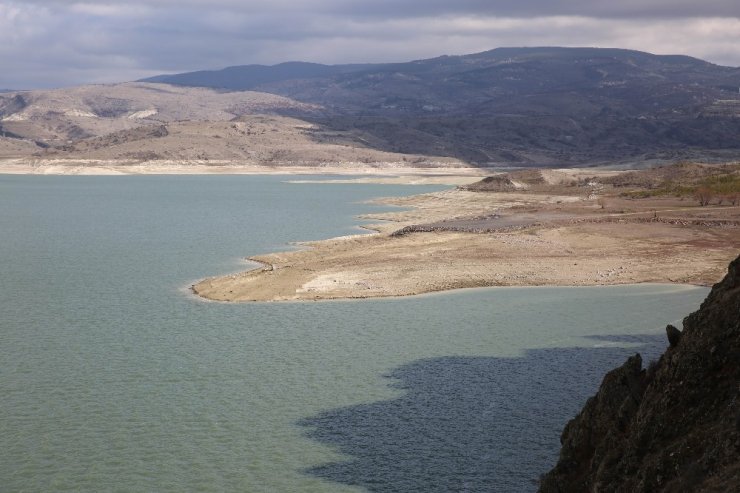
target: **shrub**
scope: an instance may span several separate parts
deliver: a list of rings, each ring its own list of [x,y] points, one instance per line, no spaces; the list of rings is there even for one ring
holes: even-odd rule
[[[702,186],[697,188],[695,193],[695,197],[699,202],[700,206],[705,206],[709,204],[711,200],[713,194],[711,189],[706,186]]]

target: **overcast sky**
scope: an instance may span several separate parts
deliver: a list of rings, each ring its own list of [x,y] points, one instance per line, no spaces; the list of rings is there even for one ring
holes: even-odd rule
[[[630,48],[661,54],[687,54],[723,65],[740,66],[740,0],[367,0],[130,0],[126,1],[0,0],[0,88],[36,88],[131,80],[153,75],[254,63],[271,64],[296,60],[328,63],[404,61],[447,54],[467,54],[504,46],[589,46]]]

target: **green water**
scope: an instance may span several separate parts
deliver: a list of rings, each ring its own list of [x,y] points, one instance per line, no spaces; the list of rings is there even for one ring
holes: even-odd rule
[[[0,491],[268,491],[445,490],[455,486],[472,491],[501,481],[496,491],[534,490],[532,479],[556,461],[560,428],[598,385],[601,374],[635,350],[658,351],[662,344],[661,328],[693,311],[706,294],[706,289],[655,285],[605,288],[532,288],[472,290],[409,298],[350,302],[233,304],[203,302],[189,295],[186,287],[198,278],[242,269],[244,256],[288,248],[287,242],[356,233],[358,214],[376,209],[361,202],[372,197],[418,193],[435,188],[379,185],[291,184],[278,177],[247,176],[149,177],[0,177]],[[547,392],[516,401],[527,392],[501,390],[501,382],[486,383],[477,402],[497,399],[501,404],[489,421],[472,422],[474,435],[497,437],[497,424],[511,423],[495,442],[517,466],[501,470],[497,457],[477,452],[461,468],[460,457],[438,459],[433,468],[408,458],[426,459],[435,450],[466,450],[465,437],[471,421],[439,401],[465,385],[448,376],[440,383],[425,387],[428,365],[455,369],[461,361],[503,365],[523,361],[510,374],[547,387]],[[420,425],[438,417],[455,425],[424,446],[403,429],[369,437],[369,443],[352,436],[356,416],[378,427],[399,419],[395,403],[424,411],[403,411],[399,427]],[[522,443],[515,429],[542,425],[537,445]],[[423,387],[426,404],[407,400]],[[455,480],[467,463],[484,462]],[[515,410],[506,411],[506,402],[517,402]],[[574,390],[573,378],[587,378]],[[362,471],[341,467],[362,463]],[[522,426],[513,416],[527,414]],[[637,334],[635,338],[600,337]]]

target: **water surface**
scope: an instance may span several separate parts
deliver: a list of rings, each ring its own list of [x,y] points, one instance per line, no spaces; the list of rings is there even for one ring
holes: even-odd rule
[[[696,309],[707,289],[653,285],[600,288],[526,288],[470,290],[407,298],[345,302],[224,304],[198,301],[183,289],[198,278],[243,269],[245,256],[285,249],[288,242],[357,233],[355,215],[377,209],[361,202],[372,197],[416,193],[440,187],[351,184],[289,184],[281,177],[248,176],[76,177],[0,176],[0,418],[2,491],[443,491],[447,490],[532,491],[536,477],[556,461],[560,429],[597,387],[603,373],[637,350],[654,354],[664,346],[662,328]]]

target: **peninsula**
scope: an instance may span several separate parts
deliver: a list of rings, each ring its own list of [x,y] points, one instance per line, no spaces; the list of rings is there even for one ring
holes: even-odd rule
[[[408,210],[365,215],[363,219],[377,220],[372,233],[304,243],[301,250],[250,257],[261,266],[246,272],[203,280],[191,287],[195,293],[207,299],[225,301],[317,300],[412,295],[452,289],[495,286],[529,286],[548,285],[571,286],[628,284],[652,282],[710,285],[720,279],[727,263],[736,256],[740,242],[740,212],[736,190],[740,181],[740,165],[683,164],[633,172],[578,170],[526,170],[492,177],[451,190],[402,198],[381,198],[380,203],[401,206]]]

